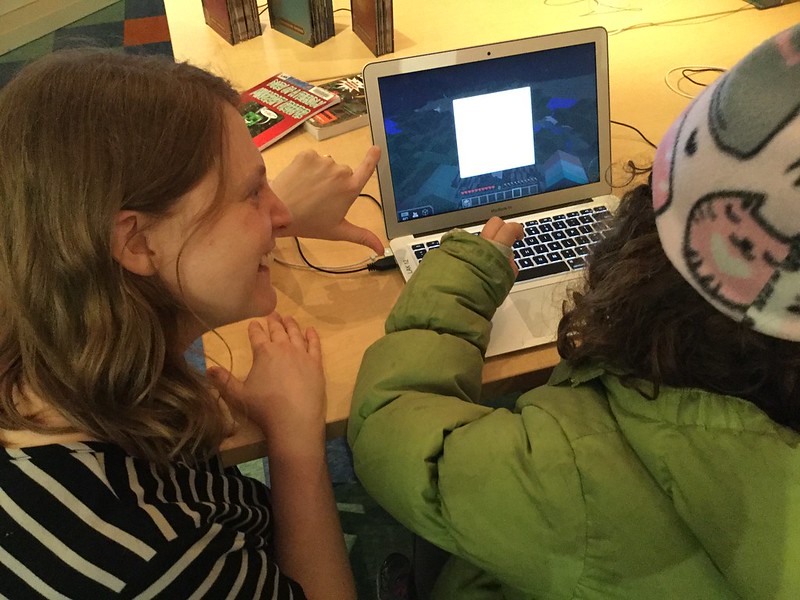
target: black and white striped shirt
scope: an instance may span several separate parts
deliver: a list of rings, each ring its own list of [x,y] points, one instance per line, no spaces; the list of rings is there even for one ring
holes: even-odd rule
[[[269,555],[272,530],[267,487],[238,473],[238,469],[224,469],[218,461],[195,467],[179,464],[160,469],[148,461],[133,458],[113,444],[91,442],[0,450],[0,597],[23,600],[38,597],[83,599],[118,598],[305,598],[298,584],[281,574]]]

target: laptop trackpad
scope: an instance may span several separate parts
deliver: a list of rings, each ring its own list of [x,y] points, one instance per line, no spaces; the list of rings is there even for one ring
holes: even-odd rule
[[[560,283],[513,291],[495,313],[490,341],[485,356],[493,356],[533,346],[546,344],[555,341],[557,326],[562,314],[562,303],[566,295],[567,282]]]

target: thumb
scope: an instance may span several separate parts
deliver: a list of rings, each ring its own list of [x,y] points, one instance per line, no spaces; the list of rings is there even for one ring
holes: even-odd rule
[[[384,254],[384,245],[375,233],[365,228],[354,225],[345,219],[339,226],[338,238],[343,241],[352,242],[370,248],[381,258]]]
[[[206,373],[206,377],[211,384],[229,404],[236,408],[241,405],[241,399],[244,393],[243,384],[227,370],[218,366],[207,367]]]

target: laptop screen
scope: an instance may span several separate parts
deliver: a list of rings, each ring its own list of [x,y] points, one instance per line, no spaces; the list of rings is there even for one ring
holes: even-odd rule
[[[537,196],[547,193],[601,183],[604,166],[601,156],[611,152],[601,147],[600,130],[608,128],[607,115],[601,124],[598,93],[608,81],[598,82],[598,48],[594,41],[526,51],[524,41],[518,41],[519,48],[504,54],[501,43],[496,51],[475,52],[473,60],[460,64],[457,57],[435,66],[437,54],[419,58],[430,63],[371,78],[380,98],[380,120],[370,115],[375,143],[384,144],[383,172],[378,168],[385,209],[397,223],[415,227],[412,221],[441,220],[443,215]]]

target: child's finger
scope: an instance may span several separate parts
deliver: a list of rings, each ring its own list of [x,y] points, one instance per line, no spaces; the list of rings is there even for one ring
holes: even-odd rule
[[[267,325],[271,341],[276,342],[282,341],[288,338],[288,335],[283,322],[282,318],[278,317],[279,318],[268,318]]]
[[[310,356],[317,360],[321,360],[321,344],[319,336],[315,329],[313,327],[309,327],[305,333],[305,339],[307,342],[308,352]]]
[[[484,226],[479,236],[490,240],[494,240],[497,233],[504,224],[503,220],[496,216],[490,218]]]
[[[243,384],[228,371],[220,366],[213,366],[206,369],[206,377],[209,382],[221,395],[225,401],[236,407],[241,407],[241,397],[244,395]]]
[[[503,223],[499,230],[497,231],[494,239],[498,242],[507,246],[512,246],[514,242],[522,238],[524,231],[522,226],[520,223],[512,222],[507,223]]]
[[[305,349],[307,348],[307,343],[296,321],[290,316],[283,317],[283,324],[290,341],[296,346]]]
[[[259,347],[263,346],[265,344],[270,342],[270,335],[268,330],[257,320],[252,320],[248,325],[248,336],[251,346],[254,350]]]

